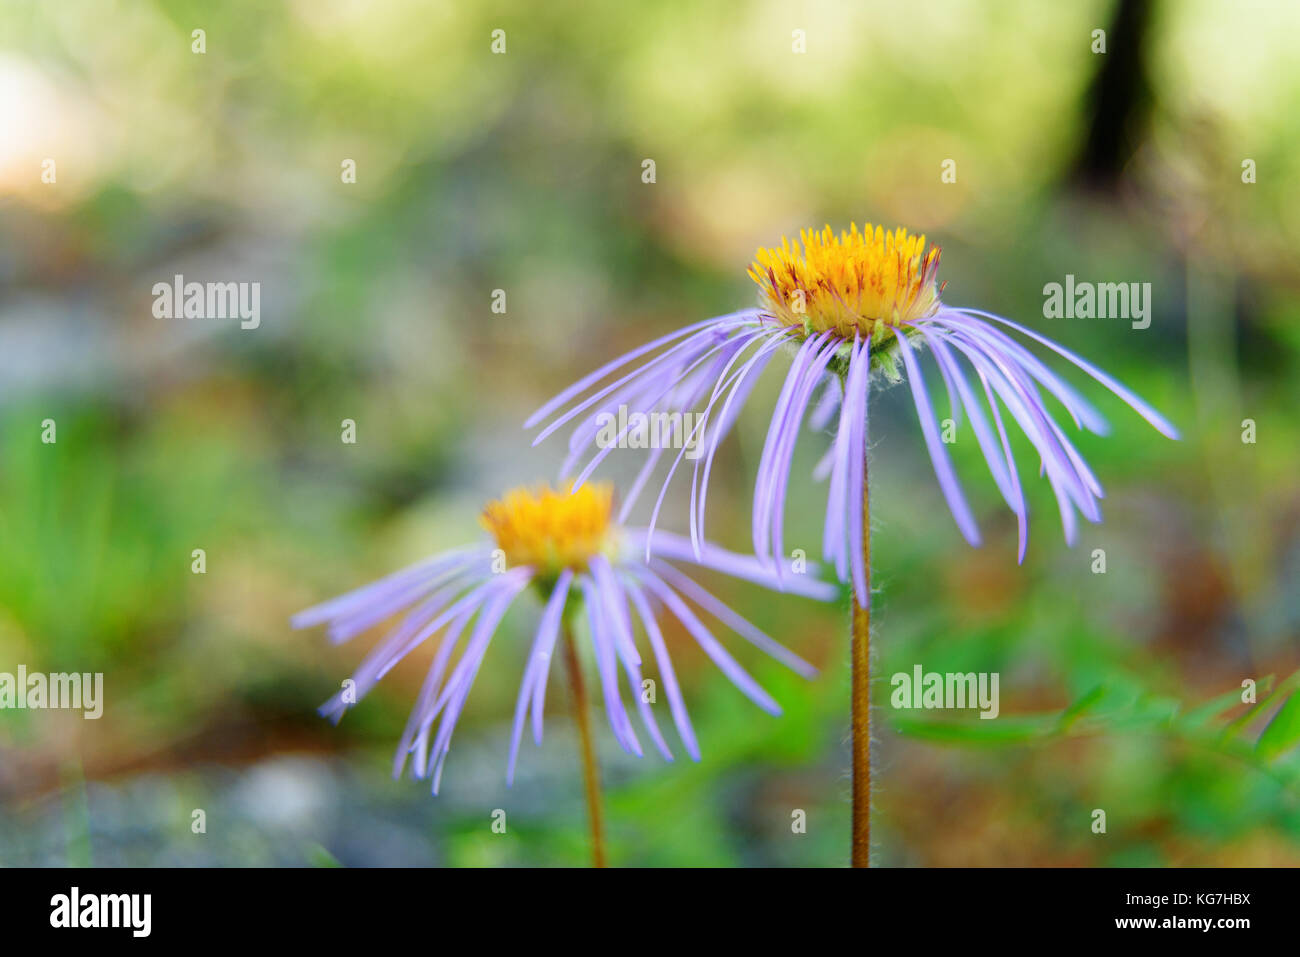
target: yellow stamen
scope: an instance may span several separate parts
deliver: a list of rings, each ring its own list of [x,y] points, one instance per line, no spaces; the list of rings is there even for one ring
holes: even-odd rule
[[[511,567],[527,565],[544,574],[556,574],[565,568],[585,570],[589,560],[597,554],[610,552],[614,543],[614,527],[612,523],[613,488],[611,484],[586,483],[576,492],[571,492],[572,482],[559,491],[544,483],[533,489],[521,487],[488,504],[481,515],[480,522],[492,535]]]
[[[868,223],[860,233],[855,225],[837,237],[828,224],[822,231],[802,230],[802,246],[783,237],[781,248],[760,248],[748,275],[760,286],[760,306],[785,325],[809,328],[816,332],[831,330],[851,340],[855,332],[874,335],[885,331],[878,324],[897,327],[936,311],[942,286],[935,284],[940,254],[938,247],[927,249],[924,235],[910,236],[904,227],[889,232]]]

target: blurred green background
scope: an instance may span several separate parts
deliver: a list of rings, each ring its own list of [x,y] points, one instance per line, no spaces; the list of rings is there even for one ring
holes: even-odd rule
[[[922,230],[942,246],[947,301],[1010,315],[1082,352],[1150,399],[1185,432],[1172,444],[1081,377],[1115,429],[1078,442],[1106,488],[1105,519],[1066,549],[1048,488],[1019,457],[1033,497],[1029,558],[1017,568],[1014,528],[967,429],[952,449],[987,539],[980,551],[963,544],[938,491],[904,388],[873,396],[877,862],[896,865],[1292,865],[1300,863],[1300,756],[1255,742],[1285,692],[1250,714],[1233,689],[1300,669],[1300,267],[1300,73],[1293,58],[1300,6],[1290,2],[734,2],[570,2],[7,0],[0,6],[0,671],[104,671],[104,718],[54,711],[0,711],[0,864],[584,865],[588,854],[572,726],[556,709],[541,750],[526,744],[514,789],[503,786],[508,724],[537,603],[521,600],[495,641],[463,715],[438,799],[422,783],[388,777],[390,757],[432,649],[402,665],[336,729],[314,715],[376,635],[333,649],[319,632],[291,632],[290,613],[436,551],[474,540],[483,501],[516,484],[554,476],[562,441],[529,451],[522,418],[579,373],[663,331],[755,302],[745,270],[755,249],[803,227],[867,220]],[[725,639],[787,709],[779,720],[757,712],[678,631],[668,629],[705,761],[628,760],[598,722],[614,864],[842,866],[848,855],[847,602],[831,608],[712,580],[727,601],[823,669],[811,684]],[[716,466],[710,536],[747,548],[749,487],[779,376],[774,366]],[[928,670],[1000,672],[1002,718],[893,711],[888,676],[920,663]],[[153,318],[151,286],[174,276],[262,283],[261,325]],[[1084,280],[1152,283],[1153,323],[1042,318],[1044,284]],[[825,445],[812,434],[800,443],[786,542],[817,555],[825,490],[806,477]],[[357,444],[340,442],[341,420],[357,422]],[[505,836],[489,829],[495,808],[509,813]],[[207,574],[190,573],[194,548],[206,550]],[[791,833],[792,810],[807,811],[807,834]],[[57,444],[40,442],[44,419],[57,421]],[[207,833],[191,833],[193,809],[206,810]],[[490,310],[493,289],[508,293],[505,315]]]

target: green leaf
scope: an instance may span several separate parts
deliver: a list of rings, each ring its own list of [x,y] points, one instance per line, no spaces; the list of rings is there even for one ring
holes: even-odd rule
[[[1222,694],[1186,712],[1180,722],[1188,728],[1198,728],[1204,726],[1234,706],[1242,703],[1242,691],[1239,687]]]
[[[343,866],[324,846],[318,843],[312,843],[307,846],[306,851],[307,862],[309,866],[320,868],[339,868]]]
[[[1059,720],[1059,729],[1064,732],[1068,730],[1074,723],[1107,695],[1107,687],[1103,683],[1093,688],[1067,707],[1062,713]]]
[[[1300,693],[1291,695],[1274,716],[1262,733],[1256,745],[1256,752],[1263,760],[1270,761],[1300,742]]]
[[[1223,731],[1223,738],[1227,740],[1238,734],[1276,702],[1283,695],[1287,693],[1296,676],[1296,674],[1279,683],[1273,691],[1245,713],[1228,724]],[[1259,687],[1266,690],[1272,685],[1274,676],[1270,675],[1259,683]]]

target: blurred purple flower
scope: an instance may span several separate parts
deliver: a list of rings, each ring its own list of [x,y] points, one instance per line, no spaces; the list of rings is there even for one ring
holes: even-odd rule
[[[506,777],[512,783],[520,739],[529,713],[535,740],[541,743],[544,705],[552,653],[562,632],[569,637],[569,616],[582,606],[609,724],[622,749],[640,757],[643,750],[627,714],[619,683],[619,668],[630,686],[645,730],[665,760],[673,757],[642,694],[641,656],[635,644],[634,620],[638,621],[653,653],[677,732],[689,756],[699,761],[700,752],[655,614],[666,607],[729,680],[759,707],[774,715],[782,712],[778,704],[721,645],[697,613],[698,608],[802,676],[813,677],[815,669],[731,609],[662,556],[644,560],[645,531],[621,528],[611,520],[612,492],[609,486],[589,485],[574,492],[516,490],[484,510],[484,523],[496,541],[446,552],[293,616],[298,629],[327,623],[330,640],[339,644],[406,609],[402,620],[364,659],[347,686],[320,708],[336,722],[403,658],[441,631],[441,640],[395,755],[394,775],[399,777],[410,754],[416,777],[432,776],[432,790],[436,795],[455,726],[496,629],[515,599],[532,584],[546,600],[526,662],[516,705]],[[659,555],[772,587],[778,583],[773,569],[707,543],[697,548],[682,538],[661,532]],[[785,589],[823,600],[835,597],[835,586],[785,570]],[[450,659],[467,631],[468,640],[454,667]]]

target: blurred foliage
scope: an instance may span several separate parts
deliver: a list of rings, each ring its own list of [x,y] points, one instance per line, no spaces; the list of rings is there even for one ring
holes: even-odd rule
[[[922,229],[943,245],[947,299],[1017,317],[1097,361],[1179,423],[1185,441],[1165,442],[1116,402],[1102,403],[1114,433],[1078,442],[1106,489],[1105,522],[1063,548],[1049,490],[1019,445],[1033,516],[1028,560],[1015,565],[1015,531],[965,427],[952,450],[987,542],[966,549],[942,505],[904,389],[872,397],[878,860],[894,864],[1298,864],[1297,696],[1261,690],[1259,710],[1236,714],[1240,682],[1300,668],[1300,430],[1299,77],[1292,48],[1300,7],[1286,2],[1155,2],[1141,56],[1150,103],[1126,141],[1121,177],[1104,189],[1075,183],[1098,69],[1090,31],[1113,23],[1115,3],[642,3],[253,0],[8,0],[0,19],[0,669],[104,671],[108,706],[99,722],[57,712],[0,712],[0,863],[581,865],[587,858],[580,780],[560,693],[541,750],[526,750],[514,789],[504,789],[505,746],[526,634],[539,610],[522,601],[494,642],[463,717],[441,797],[385,775],[428,656],[403,665],[337,730],[313,713],[365,650],[288,630],[292,611],[473,536],[485,497],[554,471],[558,442],[529,451],[519,423],[537,403],[603,359],[683,323],[752,303],[745,267],[755,247],[805,226],[868,219]],[[728,603],[823,669],[810,684],[741,649],[736,652],[787,709],[779,720],[757,714],[679,631],[668,631],[705,760],[630,761],[601,733],[612,857],[618,864],[835,866],[847,855],[847,611],[710,581]],[[888,707],[889,674],[925,670],[1000,672],[1003,716],[938,721]],[[262,282],[262,326],[153,319],[150,287],[175,275]],[[1041,319],[1043,285],[1065,277],[1153,283],[1153,324]],[[715,470],[710,536],[733,547],[747,543],[747,493],[767,422],[747,413]],[[794,481],[787,544],[817,554],[823,488]],[[808,436],[795,467],[809,473],[823,445]],[[508,835],[488,830],[493,808],[509,810]],[[339,443],[341,419],[357,421],[358,445]],[[1108,835],[1088,829],[1096,807],[1108,809]],[[210,811],[207,836],[189,828],[197,807]],[[57,420],[57,445],[39,442],[43,419]],[[791,30],[806,30],[809,54],[791,53]],[[508,290],[508,314],[489,311],[495,288]],[[938,180],[945,158],[957,160],[957,184]],[[207,574],[190,574],[194,548],[206,550]],[[790,832],[794,809],[808,812],[807,834]],[[340,182],[342,160],[357,161],[357,183]],[[489,52],[496,28],[507,31],[508,53]],[[1258,183],[1242,184],[1243,159],[1257,162]],[[57,184],[41,182],[44,159],[57,160]],[[656,183],[641,183],[642,159],[656,160]],[[206,54],[191,53],[192,30],[206,31]]]

